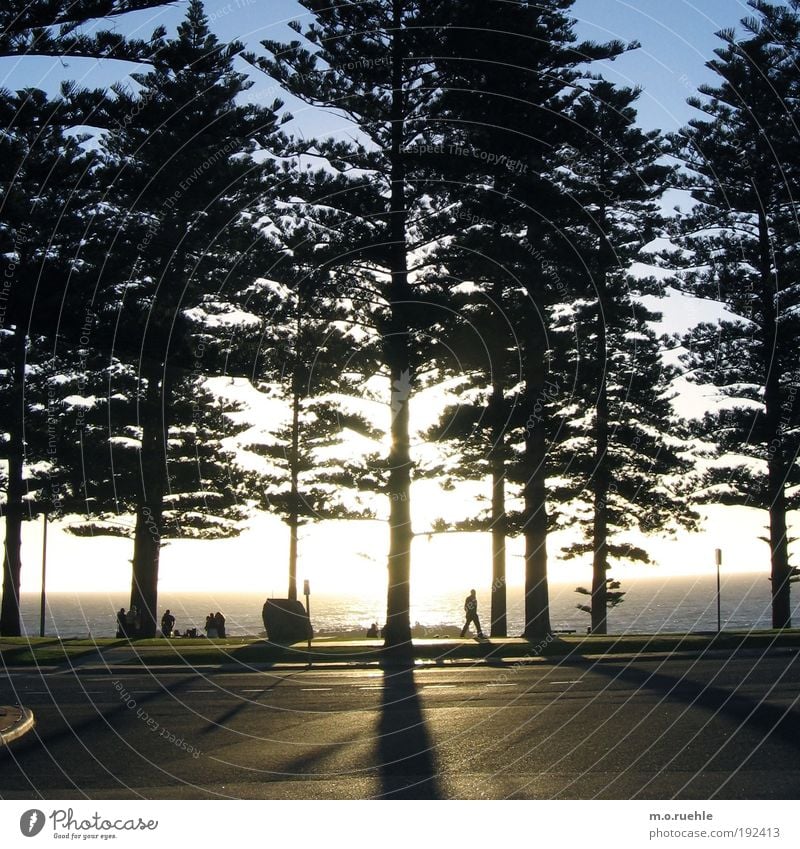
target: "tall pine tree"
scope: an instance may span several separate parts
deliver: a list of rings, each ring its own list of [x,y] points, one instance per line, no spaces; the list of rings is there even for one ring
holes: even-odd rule
[[[75,318],[63,307],[69,286],[86,277],[86,234],[98,198],[93,177],[95,157],[83,149],[85,137],[65,131],[80,122],[65,99],[50,100],[41,90],[31,89],[2,97],[3,119],[0,123],[0,253],[3,273],[0,291],[0,349],[2,353],[6,420],[2,449],[7,466],[4,503],[5,525],[2,607],[0,633],[11,636],[20,634],[19,598],[23,520],[51,507],[52,494],[44,491],[56,465],[63,423],[59,407],[61,394],[54,382],[53,364],[60,355],[59,336]]]
[[[690,104],[703,113],[674,137],[675,152],[688,172],[683,184],[696,203],[676,238],[684,253],[680,285],[689,294],[717,301],[736,318],[698,326],[683,340],[688,352],[684,360],[693,380],[715,386],[726,400],[725,409],[708,415],[699,433],[716,444],[719,461],[706,477],[706,497],[768,511],[773,627],[782,629],[791,625],[790,584],[793,572],[789,562],[787,512],[798,505],[800,422],[797,394],[800,289],[798,285],[798,201],[800,194],[800,169],[797,156],[798,94],[797,64],[800,59],[800,6],[793,0],[786,6],[752,0],[755,16],[742,20],[743,36],[727,30],[717,34],[723,43],[708,66],[718,76],[717,84],[704,86]],[[736,453],[746,462],[727,462]]]
[[[419,309],[420,291],[411,269],[413,252],[419,245],[419,221],[424,215],[425,198],[416,183],[407,152],[417,142],[436,91],[429,84],[432,33],[426,26],[430,5],[419,0],[367,0],[359,3],[301,0],[314,19],[305,29],[298,23],[292,26],[304,38],[287,44],[265,41],[270,57],[250,57],[255,64],[283,84],[294,95],[314,105],[335,110],[353,120],[360,143],[330,141],[303,145],[304,153],[327,160],[329,180],[319,175],[301,196],[316,209],[315,221],[329,233],[331,265],[347,266],[356,275],[361,265],[368,280],[379,283],[375,295],[382,305],[370,315],[378,322],[383,364],[390,382],[391,444],[386,464],[389,528],[387,614],[384,632],[387,647],[403,647],[410,643],[411,500],[412,462],[409,432],[409,410],[417,379],[418,354],[415,332],[430,319]]]
[[[441,169],[458,188],[455,193],[465,218],[501,223],[504,234],[502,263],[510,262],[517,268],[512,285],[525,294],[516,316],[522,363],[523,402],[532,426],[522,429],[523,449],[520,464],[524,504],[521,524],[525,539],[525,636],[537,641],[550,632],[546,545],[549,522],[547,500],[551,341],[548,337],[552,310],[568,296],[564,282],[553,272],[554,260],[565,248],[561,227],[567,204],[556,176],[557,154],[576,132],[567,114],[571,103],[578,97],[591,59],[613,58],[627,48],[617,41],[606,44],[578,43],[568,14],[572,0],[552,0],[542,3],[510,3],[470,0],[438,7],[440,30],[436,58],[437,82],[445,91],[432,137],[443,152]]]
[[[654,238],[662,221],[657,202],[667,186],[671,168],[663,164],[664,146],[658,131],[646,133],[635,126],[638,91],[600,80],[575,102],[570,113],[579,134],[561,150],[560,180],[573,205],[573,220],[569,225],[571,256],[565,259],[564,273],[569,275],[576,298],[568,315],[574,357],[572,394],[573,414],[565,417],[560,449],[563,484],[558,495],[571,506],[562,512],[562,525],[577,519],[585,528],[585,539],[566,548],[568,556],[592,556],[591,632],[606,634],[610,558],[648,561],[646,550],[620,537],[626,528],[650,531],[692,523],[693,515],[675,492],[675,481],[687,469],[677,452],[678,442],[669,435],[676,428],[669,399],[670,383],[676,373],[662,364],[658,340],[649,325],[660,317],[643,308],[641,296],[658,292],[651,279],[629,275],[632,264],[645,258],[641,250]],[[575,508],[585,498],[589,509],[580,515]]]
[[[194,348],[191,309],[201,306],[205,298],[220,289],[229,276],[245,271],[235,252],[248,243],[253,221],[247,208],[269,188],[273,167],[255,164],[250,154],[257,148],[281,144],[275,109],[238,104],[236,100],[249,86],[243,75],[233,71],[232,59],[242,48],[238,43],[223,45],[210,31],[201,1],[193,0],[175,38],[167,41],[154,59],[151,73],[132,75],[142,89],[134,95],[117,85],[117,128],[103,141],[110,189],[108,218],[115,230],[97,297],[106,309],[117,313],[116,324],[105,355],[113,368],[114,356],[135,373],[137,398],[135,426],[140,446],[136,506],[131,604],[141,610],[144,636],[155,634],[158,574],[165,505],[169,492],[169,452],[171,428],[179,425],[174,399],[192,395],[191,381],[204,372],[204,349]]]

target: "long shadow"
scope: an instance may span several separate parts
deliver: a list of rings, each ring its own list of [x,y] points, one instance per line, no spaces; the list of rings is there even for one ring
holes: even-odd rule
[[[403,799],[441,799],[437,778],[438,773],[432,743],[422,712],[421,704],[414,676],[413,660],[396,665],[382,664],[384,678],[380,710],[381,714],[378,729],[378,753],[381,787],[380,798]]]
[[[125,748],[117,744],[125,739],[117,728],[117,723],[121,720],[137,721],[135,710],[121,699],[120,703],[107,710],[101,710],[95,704],[96,714],[82,720],[71,722],[58,710],[67,725],[63,728],[47,732],[40,726],[15,743],[13,758],[3,763],[3,750],[0,748],[0,762],[5,777],[18,772],[20,777],[19,786],[27,782],[34,796],[44,798],[49,788],[38,788],[32,783],[29,757],[35,760],[42,758],[52,763],[52,774],[56,779],[60,774],[77,792],[86,793],[73,779],[73,769],[80,755],[79,751],[68,750],[62,753],[58,747],[77,743],[84,751],[98,763],[101,771],[107,778],[107,787],[115,789],[130,789],[119,771],[119,759],[121,751],[127,764]],[[181,692],[197,681],[198,676],[188,676],[184,679],[171,686],[162,685],[160,691],[136,696],[136,707],[147,705],[165,696],[179,697]],[[108,731],[118,736],[115,745],[119,750],[114,757],[114,762],[98,757],[93,751],[93,735]],[[173,776],[154,764],[155,768],[168,778],[175,780]],[[58,702],[54,699],[52,703],[58,707]]]
[[[765,737],[774,736],[790,747],[800,750],[800,711],[794,708],[798,701],[787,707],[767,704],[724,687],[688,680],[684,677],[660,672],[652,672],[606,662],[598,663],[588,658],[572,656],[559,662],[559,666],[572,666],[589,667],[593,673],[633,684],[639,689],[651,690],[667,698],[703,708],[736,721],[739,725],[759,731]],[[797,654],[787,668],[795,663]]]
[[[120,695],[120,703],[113,705],[110,709],[100,710],[99,706],[87,698],[87,702],[94,706],[96,713],[85,719],[70,723],[62,729],[46,732],[38,725],[34,732],[23,737],[15,748],[18,753],[43,747],[47,749],[59,743],[78,739],[106,728],[112,729],[115,720],[135,715],[136,708],[141,707],[164,697],[179,697],[181,692],[201,680],[205,680],[204,676],[187,674],[185,679],[170,685],[159,684],[161,688],[151,693],[139,695],[135,698],[133,709]],[[58,700],[53,698],[53,705],[58,708]]]
[[[276,677],[275,681],[271,684],[262,688],[261,692],[253,697],[245,698],[241,698],[230,708],[225,711],[214,720],[209,720],[208,724],[199,732],[204,735],[216,731],[225,726],[225,724],[247,708],[259,705],[257,699],[274,690],[280,685],[296,675],[288,674],[281,677]]]

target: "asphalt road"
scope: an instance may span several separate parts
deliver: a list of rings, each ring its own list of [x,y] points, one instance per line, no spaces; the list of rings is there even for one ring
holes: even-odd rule
[[[756,654],[698,659],[583,660],[516,666],[282,670],[259,672],[129,673],[66,672],[42,675],[32,670],[0,674],[0,703],[22,702],[36,713],[37,729],[0,755],[0,798],[411,798],[796,799],[800,793],[800,661],[795,651],[765,656]]]

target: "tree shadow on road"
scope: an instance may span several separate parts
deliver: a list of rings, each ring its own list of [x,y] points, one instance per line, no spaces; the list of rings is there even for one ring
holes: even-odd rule
[[[438,772],[432,741],[425,722],[414,674],[413,661],[383,664],[383,683],[378,730],[378,756],[381,787],[379,798],[404,799],[441,799],[437,776]]]
[[[713,714],[730,719],[738,724],[737,731],[748,727],[759,732],[765,738],[771,736],[777,737],[785,744],[800,751],[800,712],[796,709],[800,696],[796,697],[791,705],[785,706],[770,704],[765,701],[722,686],[692,680],[684,676],[646,670],[611,662],[596,662],[591,659],[572,656],[559,662],[559,667],[578,666],[584,668],[588,666],[591,672],[631,684],[642,690],[651,690],[665,698],[708,710]],[[786,667],[786,672],[796,664],[797,655]]]

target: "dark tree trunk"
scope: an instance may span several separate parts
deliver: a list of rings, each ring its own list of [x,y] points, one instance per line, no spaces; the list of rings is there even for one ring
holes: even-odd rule
[[[541,278],[528,288],[528,296],[531,301],[529,312],[531,325],[526,341],[525,390],[533,411],[539,410],[530,426],[526,428],[523,465],[525,470],[523,531],[525,539],[525,626],[523,634],[528,640],[542,640],[550,634],[549,597],[547,570],[547,540],[548,522],[546,498],[546,399],[549,388],[546,384],[546,348],[542,329],[539,325],[544,314],[544,306],[535,286],[542,286]],[[529,228],[528,239],[530,244],[535,244],[533,232]]]
[[[0,636],[21,636],[21,624],[19,599],[21,576],[21,555],[24,487],[23,477],[24,455],[23,437],[24,427],[24,385],[27,336],[17,325],[14,340],[14,364],[12,401],[8,419],[9,438],[8,449],[8,479],[6,504],[2,607],[0,611]]]
[[[606,634],[608,601],[607,586],[608,559],[607,552],[608,519],[607,521],[609,485],[607,462],[608,436],[608,417],[606,383],[603,379],[597,403],[595,430],[595,466],[593,478],[594,500],[593,539],[593,567],[591,609],[591,631],[595,634]]]
[[[545,465],[546,447],[544,429],[541,423],[537,423],[526,439],[526,464],[529,471],[524,490],[525,514],[524,526],[525,546],[525,623],[524,636],[530,640],[541,640],[549,635],[550,630],[546,540],[547,536],[546,483]]]
[[[390,501],[387,612],[386,626],[384,630],[385,646],[395,647],[410,643],[410,561],[412,538],[410,499],[411,467],[409,429],[409,402],[411,391],[411,379],[407,324],[405,316],[409,299],[406,242],[407,214],[405,194],[405,167],[402,156],[402,150],[405,110],[403,84],[402,1],[396,0],[392,5],[391,66],[392,82],[391,125],[391,172],[390,223],[391,279],[389,297],[390,312],[388,332],[384,339],[384,351],[391,382],[391,446],[389,456],[389,495]]]
[[[609,440],[608,425],[607,364],[606,304],[605,272],[600,270],[596,281],[598,300],[596,323],[596,361],[593,366],[599,370],[595,419],[595,460],[592,478],[594,497],[594,511],[592,536],[593,546],[593,565],[591,607],[591,633],[607,635],[608,592],[607,587],[608,559],[607,543],[608,529],[609,464],[608,451]],[[601,263],[603,250],[601,245]]]
[[[491,517],[492,537],[492,572],[490,636],[495,637],[507,637],[506,547],[507,521],[505,506],[505,481],[506,475],[504,450],[505,440],[504,397],[502,385],[494,381],[490,403],[492,427],[491,465],[492,469],[492,513]]]
[[[163,522],[163,501],[166,488],[166,445],[168,429],[167,419],[161,417],[162,403],[165,417],[171,401],[168,380],[164,380],[163,391],[159,392],[161,384],[157,370],[153,369],[148,376],[142,417],[141,484],[135,531],[130,605],[137,608],[141,616],[141,626],[138,633],[139,637],[155,637],[157,625],[158,578]]]
[[[298,517],[296,509],[293,508],[289,517],[290,540],[289,549],[289,563],[288,598],[293,601],[297,601],[297,571],[298,549]],[[295,491],[293,490],[292,498],[295,498]]]
[[[781,342],[779,334],[776,310],[776,284],[772,271],[772,259],[766,214],[759,212],[759,222],[761,307],[763,315],[763,340],[762,355],[765,374],[765,410],[768,470],[767,486],[768,490],[769,535],[771,558],[772,626],[779,629],[791,627],[790,581],[791,574],[788,552],[785,489],[787,473],[781,421],[780,358]]]
[[[297,601],[297,570],[298,548],[299,504],[299,442],[301,390],[300,383],[300,334],[302,326],[301,311],[301,306],[298,301],[298,311],[295,330],[296,342],[295,360],[292,378],[292,420],[291,441],[289,461],[290,471],[290,507],[288,521],[290,532],[288,598],[293,601]]]

